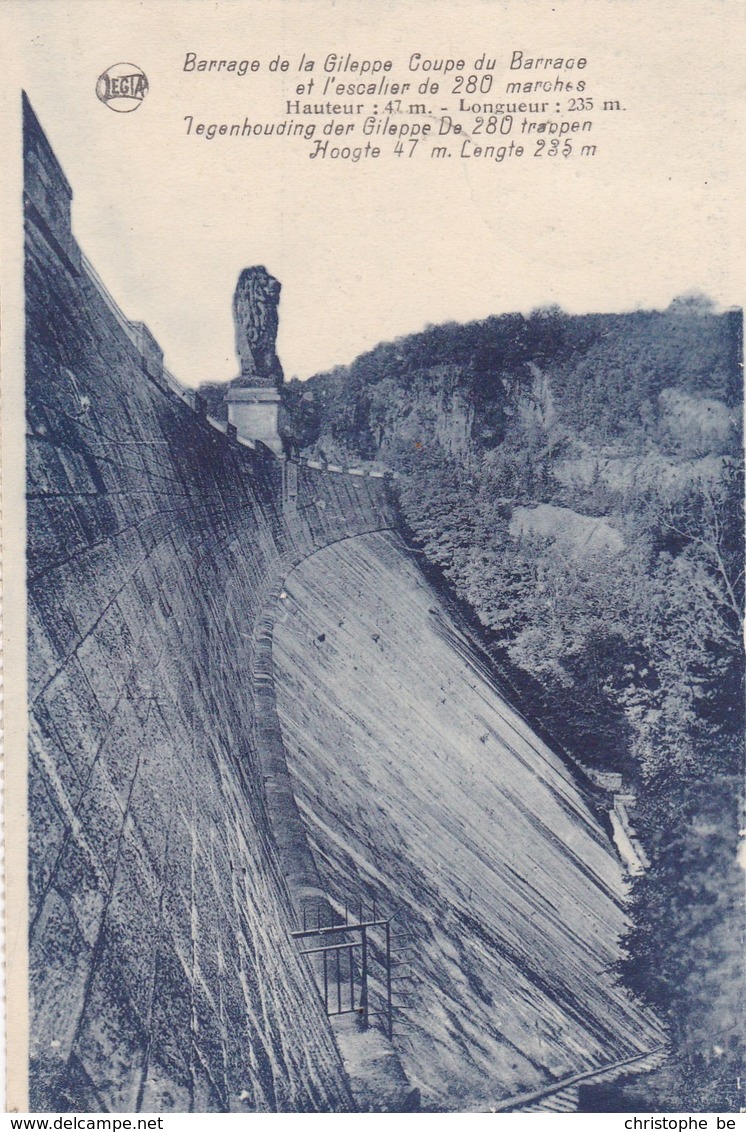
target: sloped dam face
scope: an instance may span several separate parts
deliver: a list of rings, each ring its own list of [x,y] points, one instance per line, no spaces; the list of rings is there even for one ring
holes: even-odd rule
[[[623,878],[612,848],[568,771],[499,694],[466,637],[459,631],[395,534],[373,533],[338,543],[309,557],[287,577],[273,643],[277,708],[295,791],[326,891],[337,906],[362,895],[394,919],[393,1040],[411,1083],[419,1087],[426,1108],[481,1108],[565,1076],[649,1050],[659,1039],[653,1028],[615,985],[609,973],[625,923]]]
[[[31,1106],[38,1111],[337,1111],[410,1102],[416,1086],[429,1108],[478,1107],[650,1048],[656,1035],[607,974],[623,924],[621,871],[571,776],[506,705],[393,532],[398,520],[386,480],[278,460],[214,426],[200,401],[174,384],[146,327],[128,322],[85,261],[70,229],[70,187],[29,105],[25,106],[27,496],[29,1081]],[[398,1060],[380,1032],[330,1024],[311,966],[292,937],[309,902],[340,910],[345,896],[394,914],[393,1038]],[[371,1007],[381,1008],[381,973],[371,970]]]

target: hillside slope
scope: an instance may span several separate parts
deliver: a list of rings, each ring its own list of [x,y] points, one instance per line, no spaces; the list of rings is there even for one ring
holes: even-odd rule
[[[742,425],[743,313],[717,310],[704,296],[689,295],[658,311],[570,316],[557,309],[496,316],[467,325],[446,324],[378,346],[350,364],[284,392],[293,442],[328,459],[380,460],[397,470],[400,505],[410,535],[429,567],[484,626],[493,659],[543,733],[589,767],[621,774],[637,798],[634,824],[652,868],[632,885],[622,976],[627,986],[653,1006],[667,1024],[671,1053],[668,1076],[645,1085],[654,1111],[673,1104],[681,1111],[732,1111],[739,1106],[743,1064],[743,882],[738,859],[744,782],[744,477]],[[617,1104],[639,1110],[639,1096]]]

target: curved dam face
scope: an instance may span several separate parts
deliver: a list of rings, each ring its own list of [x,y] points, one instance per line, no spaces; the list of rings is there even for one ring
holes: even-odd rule
[[[411,1082],[420,1088],[425,1108],[488,1108],[502,1099],[650,1049],[661,1039],[654,1023],[616,987],[610,972],[625,923],[623,877],[612,847],[568,770],[506,702],[485,672],[471,643],[457,628],[395,534],[373,532],[317,552],[289,574],[275,627],[273,649],[277,709],[295,793],[324,886],[337,907],[362,895],[394,920],[400,943],[393,970],[393,1041]]]
[[[398,517],[385,479],[277,458],[206,417],[205,402],[174,382],[147,327],[127,320],[83,257],[70,228],[71,189],[29,105],[25,104],[27,570],[29,1083],[31,1107],[38,1111],[335,1111],[416,1104],[415,1086],[431,1108],[488,1107],[502,1097],[651,1048],[654,1026],[614,988],[608,972],[624,922],[620,868],[571,775],[506,704],[394,533]],[[361,1031],[355,1017],[330,1022],[313,966],[294,937],[310,903],[340,909],[346,896],[394,914],[393,1048],[376,1027]],[[379,1007],[381,974],[371,973],[371,994]]]
[[[349,1083],[322,1005],[291,936],[296,920],[268,816],[261,764],[261,720],[251,676],[258,619],[268,595],[295,563],[329,542],[392,522],[384,482],[285,464],[212,426],[198,402],[168,380],[157,345],[142,325],[128,323],[84,260],[69,228],[70,188],[30,108],[26,104],[26,388],[27,410],[28,823],[29,1093],[35,1111],[344,1111],[354,1108]]]

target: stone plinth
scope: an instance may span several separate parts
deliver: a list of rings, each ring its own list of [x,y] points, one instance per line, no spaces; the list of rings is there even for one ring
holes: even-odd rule
[[[282,455],[283,449],[278,430],[278,412],[281,399],[276,390],[262,387],[234,387],[229,389],[226,398],[228,409],[228,422],[236,427],[238,436],[248,439],[261,441],[277,455]]]

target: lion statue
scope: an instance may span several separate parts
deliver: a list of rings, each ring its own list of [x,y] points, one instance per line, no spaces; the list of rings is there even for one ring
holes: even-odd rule
[[[236,341],[236,349],[241,369],[239,377],[232,383],[247,386],[277,388],[282,384],[284,377],[282,367],[276,352],[276,340],[278,329],[278,309],[281,287],[280,282],[268,273],[264,266],[255,266],[241,270],[233,301],[233,311]]]

